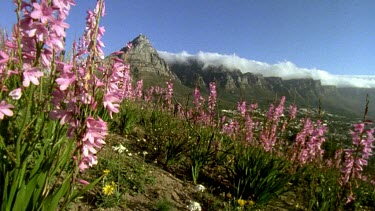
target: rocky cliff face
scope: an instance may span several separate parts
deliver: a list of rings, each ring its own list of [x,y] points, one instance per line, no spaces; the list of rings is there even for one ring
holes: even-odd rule
[[[152,73],[156,74],[160,76],[164,76],[173,79],[177,79],[176,75],[171,72],[169,67],[165,61],[161,58],[159,56],[156,50],[152,46],[147,37],[143,35],[140,35],[131,42],[133,47],[129,50],[125,47],[121,49],[124,53],[119,55],[119,57],[129,63],[131,68],[132,74],[136,76],[140,75],[143,73]]]
[[[198,61],[191,60],[183,63],[170,63],[171,72],[174,72],[184,85],[192,88],[196,86],[208,89],[209,82],[216,81],[217,86],[221,91],[228,93],[221,95],[228,97],[232,100],[239,99],[250,101],[257,101],[270,102],[277,97],[286,96],[290,102],[294,102],[303,107],[317,108],[321,102],[323,108],[331,112],[343,114],[348,113],[354,114],[358,117],[364,112],[364,108],[366,93],[370,93],[370,97],[375,97],[375,89],[342,88],[338,88],[334,86],[326,86],[321,84],[321,81],[307,78],[305,79],[298,79],[284,80],[278,77],[263,77],[262,75],[249,73],[243,73],[239,70],[235,69],[229,69],[223,66],[210,66],[206,67]],[[375,117],[375,102],[369,107],[369,114]]]
[[[335,92],[335,87],[328,87],[322,86],[320,82],[312,79],[302,79],[284,80],[278,77],[263,77],[262,75],[250,73],[243,73],[237,69],[229,69],[223,66],[210,66],[206,67],[197,61],[189,61],[186,63],[173,63],[169,64],[172,72],[174,72],[181,81],[183,83],[188,86],[192,86],[197,85],[201,86],[203,85],[208,86],[209,82],[216,81],[218,86],[226,91],[233,92],[241,89],[245,90],[252,89],[261,89],[276,93],[287,95],[293,94],[302,97],[314,97],[322,95],[322,94]],[[198,82],[203,80],[204,83]]]
[[[278,77],[264,77],[260,74],[244,73],[237,69],[229,69],[224,66],[204,66],[204,64],[196,60],[192,60],[182,63],[173,63],[167,64],[165,60],[160,57],[157,52],[152,46],[146,36],[140,35],[132,41],[133,48],[129,50],[125,48],[121,49],[124,53],[118,56],[130,64],[133,76],[137,78],[147,79],[151,85],[155,82],[155,75],[160,76],[160,80],[173,79],[176,83],[180,83],[185,86],[192,88],[197,86],[204,90],[208,90],[208,84],[215,80],[221,96],[234,103],[241,99],[250,102],[270,103],[277,97],[286,96],[289,102],[294,102],[303,107],[317,108],[322,101],[323,108],[331,112],[342,113],[354,113],[358,117],[364,110],[365,99],[367,92],[373,99],[375,96],[375,89],[339,88],[332,86],[323,86],[320,81],[309,79],[302,79],[284,80]],[[375,103],[371,103],[369,110],[369,114],[375,117]]]

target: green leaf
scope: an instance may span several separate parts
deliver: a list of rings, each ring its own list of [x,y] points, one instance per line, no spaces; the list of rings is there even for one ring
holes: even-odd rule
[[[73,201],[76,198],[81,196],[89,190],[93,188],[96,184],[102,180],[105,175],[104,173],[103,175],[98,178],[89,184],[87,185],[81,190],[79,192],[77,191],[70,197],[69,201]]]
[[[71,178],[72,174],[69,174],[68,176],[67,174],[65,179],[56,193],[51,193],[47,198],[42,204],[41,206],[42,210],[48,211],[52,210],[56,210],[56,209],[58,206],[59,201],[62,199],[70,188],[71,186]]]
[[[7,172],[5,178],[4,188],[3,193],[3,199],[2,203],[3,202],[1,206],[1,210],[6,210],[7,204],[8,202],[9,204],[8,197],[8,193],[9,177],[9,172]]]
[[[38,187],[38,183],[39,185],[40,181],[44,181],[46,177],[46,173],[44,172],[40,172],[39,174],[35,176],[29,181],[27,185],[23,185],[19,190],[17,194],[17,195],[13,209],[14,210],[28,210],[28,208],[30,205],[30,200],[34,193],[35,195],[37,189],[43,189],[40,187]],[[32,205],[36,203],[34,202],[32,202]]]

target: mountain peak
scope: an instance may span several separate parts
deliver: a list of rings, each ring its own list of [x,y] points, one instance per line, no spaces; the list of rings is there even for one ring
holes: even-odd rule
[[[146,36],[141,34],[134,38],[131,42],[132,48],[125,47],[120,50],[124,52],[124,54],[120,55],[120,58],[127,61],[130,65],[133,74],[138,75],[146,73],[154,73],[161,76],[165,76],[176,80],[176,76],[170,71],[168,64],[163,60],[165,59],[160,58],[155,48],[154,49]]]
[[[147,37],[141,33],[142,34],[139,34],[136,38],[131,41],[131,43],[134,45],[132,46],[139,45],[141,43],[146,43],[150,44],[150,43]]]

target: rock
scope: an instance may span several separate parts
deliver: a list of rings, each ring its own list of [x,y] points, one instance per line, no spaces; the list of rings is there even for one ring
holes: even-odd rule
[[[133,75],[137,76],[143,72],[154,73],[160,76],[165,76],[172,79],[177,79],[176,75],[171,72],[169,67],[165,61],[165,60],[160,57],[157,52],[152,46],[150,42],[145,35],[141,34],[132,41],[131,40],[132,47],[130,50],[125,47],[121,49],[124,53],[119,55],[119,57],[129,63]]]

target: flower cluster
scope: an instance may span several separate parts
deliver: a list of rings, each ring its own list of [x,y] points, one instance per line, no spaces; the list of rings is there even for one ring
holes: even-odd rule
[[[313,122],[308,118],[304,120],[304,125],[302,130],[297,134],[293,152],[291,160],[299,161],[300,164],[304,164],[307,162],[312,162],[317,160],[321,160],[324,152],[321,145],[326,141],[324,134],[327,130],[327,127],[322,125],[320,121],[316,121],[316,126],[314,126]]]
[[[0,51],[0,88],[1,92],[7,92],[8,90],[4,83],[11,77],[20,78],[22,82],[22,86],[11,90],[8,95],[14,100],[19,100],[22,95],[22,91],[26,88],[30,86],[30,84],[39,85],[40,78],[44,76],[43,68],[50,68],[53,55],[57,55],[64,50],[64,39],[66,35],[65,31],[69,26],[65,21],[71,5],[75,5],[74,0],[62,1],[55,0],[51,2],[46,0],[41,0],[40,2],[34,1],[31,3],[16,1],[17,10],[22,16],[13,30],[12,35],[12,39],[6,39],[3,44],[6,47]],[[0,106],[0,119],[4,119],[4,115],[9,116],[14,115],[11,110],[15,107],[6,100],[2,100]]]
[[[188,114],[189,118],[192,118],[195,122],[196,123],[206,125],[215,125],[214,117],[216,114],[217,99],[216,84],[215,82],[211,82],[209,85],[210,90],[209,95],[207,101],[207,108],[205,111],[204,106],[205,99],[201,96],[200,90],[196,87],[194,91],[194,99],[193,101],[194,109],[190,109],[189,113]]]
[[[242,117],[245,117],[246,111],[246,101],[241,101],[243,102],[238,102],[237,107],[238,112],[239,112]]]
[[[172,103],[173,91],[173,84],[171,80],[170,80],[166,82],[167,87],[166,90],[165,96],[164,96],[166,103],[168,109],[172,109],[173,107]]]
[[[297,106],[295,105],[290,105],[289,108],[289,117],[291,120],[296,118],[297,112]]]
[[[200,91],[197,87],[194,90],[194,99],[193,103],[194,107],[194,110],[190,112],[192,114],[190,114],[196,122],[202,122],[204,118],[205,114],[204,113],[203,107],[205,99],[201,96]]]
[[[210,82],[209,87],[210,91],[208,99],[208,114],[211,120],[214,117],[217,104],[217,97],[216,86],[216,82]]]
[[[344,185],[352,179],[356,178],[361,179],[367,179],[362,175],[363,167],[368,166],[368,161],[371,155],[372,155],[374,138],[374,128],[369,129],[365,129],[365,123],[359,123],[354,125],[354,131],[351,131],[352,141],[353,148],[349,149],[345,149],[345,157],[343,165],[341,169],[342,175],[340,183]]]
[[[202,186],[204,185],[199,184],[197,185],[196,185],[194,189],[196,193],[197,192],[204,192],[206,189],[206,187]]]
[[[225,134],[229,135],[231,138],[235,139],[236,135],[238,134],[240,127],[239,123],[238,121],[234,119],[230,119],[228,123],[223,124],[222,128],[222,132]]]
[[[92,117],[88,117],[87,119],[86,126],[86,132],[82,140],[82,158],[81,158],[79,166],[81,171],[83,171],[89,167],[93,167],[92,166],[97,164],[97,157],[94,155],[97,153],[96,149],[100,149],[105,142],[104,141],[106,135],[108,134],[107,129],[107,123],[102,120],[103,119],[98,118],[98,120],[96,120]]]
[[[97,164],[96,152],[106,143],[104,141],[107,134],[107,123],[97,116],[96,112],[101,105],[107,110],[110,117],[119,112],[120,104],[124,99],[133,99],[135,98],[131,82],[130,71],[130,66],[116,56],[112,57],[110,62],[104,66],[98,61],[105,57],[101,48],[105,45],[100,41],[104,33],[104,28],[99,26],[99,21],[105,12],[104,0],[98,0],[94,11],[88,11],[86,19],[86,28],[83,37],[79,43],[74,43],[73,47],[73,56],[69,62],[57,61],[56,70],[56,86],[52,94],[52,100],[54,107],[50,114],[51,119],[59,119],[61,124],[68,124],[68,136],[77,139],[77,145],[80,149],[81,155],[79,163],[80,170],[83,171],[89,167]],[[137,96],[141,95],[141,91],[143,83],[139,82],[137,88]]]
[[[266,151],[272,151],[276,143],[277,137],[277,131],[280,119],[280,118],[283,114],[284,110],[285,96],[283,96],[280,101],[279,105],[275,108],[273,104],[271,104],[268,111],[266,115],[267,119],[267,121],[264,126],[262,130],[260,135],[261,143]]]
[[[128,151],[126,147],[125,147],[121,144],[117,145],[119,146],[114,146],[112,147],[114,151],[120,154],[122,154],[125,150],[127,152]]]
[[[187,207],[188,210],[191,211],[200,211],[202,210],[201,206],[198,202],[192,201],[190,201],[190,203]]]

